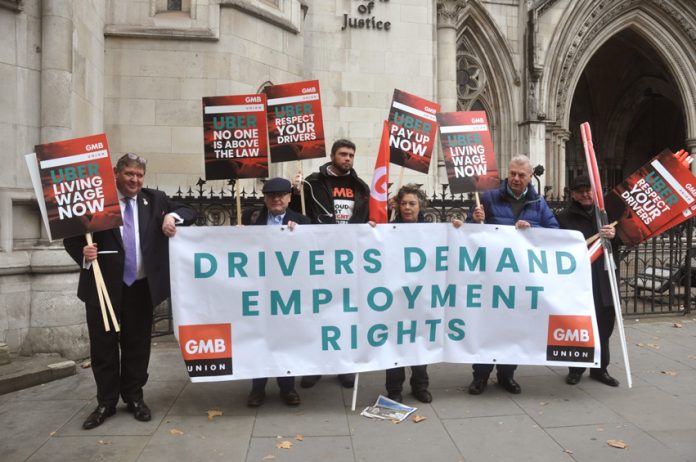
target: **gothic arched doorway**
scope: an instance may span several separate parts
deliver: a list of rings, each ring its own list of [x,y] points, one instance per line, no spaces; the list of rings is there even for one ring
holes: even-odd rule
[[[630,29],[625,29],[607,40],[590,59],[584,69],[573,94],[569,123],[571,135],[566,147],[566,178],[568,185],[575,176],[586,171],[584,154],[579,127],[582,122],[588,121],[592,128],[594,144],[603,184],[608,190],[665,148],[675,151],[685,147],[686,131],[681,97],[676,83],[667,66],[658,53],[644,38]]]

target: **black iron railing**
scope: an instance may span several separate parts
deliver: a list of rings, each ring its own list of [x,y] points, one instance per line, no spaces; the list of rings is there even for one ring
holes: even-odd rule
[[[691,275],[696,252],[693,243],[693,219],[681,225],[632,249],[622,247],[614,250],[620,253],[619,282],[624,315],[675,314],[691,312],[691,291],[696,275]],[[187,192],[178,191],[172,198],[190,205],[199,212],[198,226],[223,226],[236,224],[236,210],[233,181],[218,191],[206,186],[205,180],[199,180],[195,188],[189,188]],[[448,222],[455,218],[464,219],[475,202],[471,194],[452,195],[447,193],[447,185],[442,185],[440,192],[434,192],[428,196],[428,205],[423,212],[428,222]],[[154,335],[171,334],[171,310],[166,302],[156,310]],[[261,194],[254,190],[248,191],[243,190],[240,195],[242,210],[261,207],[263,203]],[[556,213],[568,205],[568,198],[547,197],[548,204]]]

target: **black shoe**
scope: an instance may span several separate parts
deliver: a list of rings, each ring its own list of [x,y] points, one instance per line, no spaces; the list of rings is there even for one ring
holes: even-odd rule
[[[319,375],[314,375],[310,376],[305,376],[301,378],[300,385],[303,388],[310,388],[314,386],[321,378],[323,376]]]
[[[388,393],[387,397],[392,400],[397,402],[402,403],[403,401],[402,393],[400,392],[388,392]]]
[[[140,400],[132,401],[127,403],[127,411],[134,414],[134,418],[139,421],[146,422],[151,420],[151,412],[150,408],[146,405],[142,399],[138,399]]]
[[[347,374],[340,374],[337,376],[339,381],[344,388],[353,388],[354,386],[355,378],[355,374],[351,373]]]
[[[502,377],[498,376],[498,384],[507,391],[512,394],[521,394],[521,388],[519,384],[512,378]]]
[[[102,424],[105,420],[107,418],[114,415],[116,410],[114,405],[109,406],[105,405],[98,405],[94,411],[87,417],[83,424],[83,429],[89,430],[94,428]]]
[[[248,396],[247,401],[247,407],[258,407],[262,405],[265,400],[265,390],[261,389],[262,390],[256,390],[252,389]]]
[[[575,385],[579,383],[581,379],[582,375],[582,373],[576,372],[569,372],[565,380],[567,384],[571,385]]]
[[[478,395],[484,392],[488,382],[488,378],[474,378],[470,385],[469,384],[468,390],[469,394],[474,395]]]
[[[288,406],[298,406],[301,402],[300,396],[298,394],[295,389],[291,389],[287,390],[280,390],[280,396],[281,400]]]
[[[620,382],[614,378],[610,376],[606,370],[596,372],[594,373],[590,373],[591,378],[612,387],[619,387]]]
[[[428,403],[432,402],[432,396],[430,392],[426,389],[415,389],[417,390],[412,390],[412,395],[419,401],[424,403]]]

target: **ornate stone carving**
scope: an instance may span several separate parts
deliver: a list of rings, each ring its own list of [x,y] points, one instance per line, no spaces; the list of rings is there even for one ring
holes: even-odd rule
[[[438,27],[446,27],[455,28],[460,13],[466,4],[466,0],[437,0],[437,17]]]
[[[475,100],[484,90],[486,86],[487,80],[483,67],[480,61],[477,57],[470,53],[460,50],[457,54],[457,94],[458,100],[467,105]]]

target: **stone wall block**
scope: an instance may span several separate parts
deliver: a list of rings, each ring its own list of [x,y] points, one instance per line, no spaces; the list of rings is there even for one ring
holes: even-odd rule
[[[43,16],[42,29],[51,32],[51,38],[44,37],[42,41],[42,68],[45,70],[53,70],[72,71],[73,43],[73,23],[71,19],[55,16]],[[51,4],[51,2],[43,2]]]
[[[153,152],[171,152],[171,127],[155,126],[138,126],[133,125],[129,126],[123,126],[123,130],[121,136],[122,143],[121,148],[126,152],[136,152],[140,153]]]
[[[76,324],[85,321],[84,303],[79,300],[76,295],[76,284],[70,288],[59,291],[40,291],[33,288],[31,308],[32,312],[31,327],[45,327],[62,326]]]
[[[108,114],[109,122],[124,125],[132,124],[135,125],[155,125],[155,114],[156,101],[152,99],[131,99],[123,98],[119,99],[113,98],[105,98],[105,113]]]
[[[57,352],[66,358],[70,359],[77,360],[89,357],[89,338],[86,323],[76,324],[76,325],[52,327],[34,327],[30,329],[26,335],[22,345],[21,354],[25,355],[29,355],[41,353],[53,353]]]
[[[178,153],[194,154],[197,156],[185,156],[185,159],[195,160],[195,164],[200,164],[203,158],[203,129],[201,125],[200,127],[178,127],[172,131],[172,148],[173,152]],[[199,113],[198,118],[201,119],[202,117]]]
[[[63,71],[43,71],[41,93],[42,103],[41,120],[42,128],[55,127],[70,127],[71,117],[71,109],[69,103],[71,96],[72,77],[71,73]],[[44,138],[43,141],[54,141],[54,139]]]

